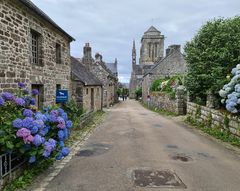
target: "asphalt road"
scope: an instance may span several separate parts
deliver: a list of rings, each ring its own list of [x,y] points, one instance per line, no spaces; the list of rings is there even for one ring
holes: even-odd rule
[[[221,144],[181,124],[170,118],[163,117],[142,107],[138,102],[130,100],[119,104],[111,110],[105,121],[90,137],[85,143],[81,150],[63,169],[50,183],[46,190],[55,191],[150,191],[186,190],[189,191],[240,191],[240,156],[235,152],[228,149]],[[154,187],[154,185],[160,186],[162,187]],[[154,171],[162,171],[157,173]]]

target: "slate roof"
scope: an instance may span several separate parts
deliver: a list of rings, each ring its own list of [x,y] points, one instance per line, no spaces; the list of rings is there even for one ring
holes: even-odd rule
[[[118,71],[117,70],[117,63],[106,63],[106,66],[110,69],[113,74],[117,75]]]
[[[154,65],[135,65],[134,67],[134,71],[135,75],[143,75],[145,73],[149,72],[152,68]]]
[[[159,66],[161,64],[165,62],[165,60],[166,60],[172,56],[172,55],[176,53],[176,51],[171,52],[169,55],[168,55],[164,57],[164,58],[160,60],[154,65],[152,65],[154,66],[150,68],[152,69],[150,69],[145,73],[143,77],[147,76],[148,74],[152,74],[154,72],[155,68]],[[184,56],[180,51],[180,55],[184,57]]]
[[[29,0],[19,0],[19,1],[34,12],[40,17],[46,21],[57,29],[65,35],[72,41],[76,40],[66,32],[58,25],[46,14],[39,8],[33,3]]]
[[[112,71],[108,68],[105,62],[101,61],[97,63],[99,64],[109,73],[109,77],[110,76],[113,78],[117,79],[117,76],[114,75]]]
[[[71,71],[77,78],[79,80],[86,86],[102,86],[102,84],[91,72],[87,70],[83,64],[77,59],[73,57],[71,57]]]

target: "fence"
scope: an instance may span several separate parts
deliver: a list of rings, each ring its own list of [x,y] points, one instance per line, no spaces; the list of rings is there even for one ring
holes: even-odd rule
[[[6,182],[10,181],[15,178],[15,173],[16,169],[20,168],[25,162],[24,158],[13,153],[8,153],[4,154],[1,154],[0,157],[0,190]]]

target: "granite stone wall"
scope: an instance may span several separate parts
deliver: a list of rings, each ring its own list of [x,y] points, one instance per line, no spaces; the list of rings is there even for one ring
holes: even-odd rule
[[[28,84],[28,88],[31,89],[31,84],[36,84],[43,85],[43,101],[45,105],[55,103],[56,84],[60,84],[61,89],[69,89],[70,79],[70,39],[58,30],[37,15],[31,10],[16,0],[5,0],[0,2],[0,80],[0,92],[7,91],[12,91],[17,88],[17,82],[24,82]],[[31,48],[30,35],[32,30],[36,31],[40,37],[39,54],[41,54],[41,65],[31,65]],[[60,44],[61,48],[61,64],[56,64],[56,43]]]
[[[197,104],[191,102],[187,102],[187,114],[191,117],[198,121],[199,123],[203,123],[210,127],[215,128],[219,128],[223,131],[230,132],[234,135],[240,138],[240,120],[237,116],[233,116],[226,112],[221,111],[209,108],[205,106],[201,106]]]
[[[175,98],[171,98],[169,95],[162,92],[150,92],[150,102],[149,100],[145,100],[144,102],[145,104],[149,104],[149,106],[153,107],[174,113],[178,115],[185,115],[186,113],[186,98],[185,89],[183,86],[179,86],[176,91],[176,93]]]

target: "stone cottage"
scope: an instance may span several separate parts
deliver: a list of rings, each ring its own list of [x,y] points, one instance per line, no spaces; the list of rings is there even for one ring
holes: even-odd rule
[[[84,50],[83,49],[84,55],[82,59],[82,62],[86,68],[94,74],[100,81],[103,85],[103,106],[105,107],[109,107],[109,106],[114,104],[118,99],[117,92],[118,86],[117,67],[117,62],[116,65],[114,74],[107,66],[106,63],[102,60],[102,56],[98,52],[95,56],[95,61],[92,57],[92,51],[90,46],[89,43],[85,43]]]
[[[186,71],[186,62],[182,53],[181,54],[181,49],[180,45],[170,45],[166,50],[166,56],[161,60],[154,65],[149,71],[145,73],[143,77],[142,84],[143,100],[146,101],[149,94],[150,88],[153,81],[157,79],[175,75],[180,74],[184,74]]]
[[[86,112],[97,111],[102,109],[102,84],[91,72],[87,70],[83,64],[77,59],[73,57],[71,57],[71,78],[72,82],[71,84],[72,94],[72,98],[77,104],[79,106]]]
[[[69,85],[70,87],[70,42],[75,40],[42,11],[29,0],[5,0],[0,2],[0,92],[5,91],[12,91],[17,88],[17,82],[23,82],[27,83],[29,89],[38,89],[40,92],[37,102],[38,106],[40,107],[44,105],[55,103],[55,95],[57,89],[65,89],[70,90]]]

